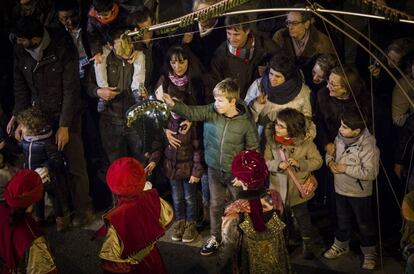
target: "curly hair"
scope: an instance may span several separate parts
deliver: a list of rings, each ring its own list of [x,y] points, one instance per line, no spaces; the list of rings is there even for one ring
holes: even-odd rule
[[[44,131],[48,126],[48,116],[37,107],[31,107],[21,112],[17,115],[17,119],[18,123],[23,125],[33,134],[38,134]]]

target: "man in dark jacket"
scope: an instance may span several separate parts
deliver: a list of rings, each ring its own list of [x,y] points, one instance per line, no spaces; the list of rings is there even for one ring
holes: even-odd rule
[[[49,116],[51,126],[55,132],[55,138],[58,149],[63,151],[68,162],[69,171],[73,186],[76,190],[73,203],[77,213],[73,221],[77,225],[91,220],[91,213],[92,209],[90,197],[88,196],[89,188],[89,182],[86,170],[85,160],[83,156],[83,146],[80,135],[81,129],[80,113],[81,109],[78,55],[69,37],[57,30],[45,29],[38,19],[32,17],[23,17],[17,21],[15,32],[17,38],[14,50],[14,81],[15,103],[13,115],[7,127],[8,134],[12,133],[16,124],[16,119],[15,115],[32,105],[38,107]],[[15,134],[16,139],[21,139],[21,129],[16,129]]]
[[[97,86],[92,76],[88,90],[89,96],[100,98],[106,101],[107,107],[100,114],[100,130],[103,146],[108,159],[111,163],[118,158],[126,156],[131,156],[143,163],[148,162],[146,169],[147,174],[151,174],[161,157],[162,153],[162,143],[152,121],[146,118],[140,119],[131,127],[127,127],[126,123],[125,112],[136,103],[132,94],[131,85],[134,70],[134,66],[127,61],[132,53],[132,47],[129,47],[131,51],[127,53],[119,38],[125,29],[113,29],[109,35],[109,47],[111,51],[107,58],[107,75],[109,85],[116,88],[101,88]],[[148,95],[140,93],[141,99]]]
[[[211,66],[212,76],[216,83],[227,77],[233,78],[237,80],[240,87],[240,94],[241,98],[245,97],[248,88],[255,79],[259,77],[258,67],[264,64],[266,58],[273,53],[276,48],[273,42],[266,40],[262,37],[256,36],[251,32],[249,25],[245,23],[248,19],[247,15],[227,16],[225,21],[227,37],[227,41],[225,41],[219,46],[215,52],[211,62]]]

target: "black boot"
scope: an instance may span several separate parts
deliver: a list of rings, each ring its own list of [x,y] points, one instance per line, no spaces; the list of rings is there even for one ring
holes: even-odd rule
[[[302,252],[301,257],[306,260],[313,260],[315,257],[314,249],[314,245],[311,240],[312,239],[303,239],[302,242]]]

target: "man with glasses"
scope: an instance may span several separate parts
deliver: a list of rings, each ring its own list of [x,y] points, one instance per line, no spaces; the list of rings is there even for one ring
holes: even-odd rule
[[[307,66],[315,55],[323,53],[334,53],[333,47],[327,36],[316,29],[313,25],[313,20],[309,12],[299,11],[292,11],[287,14],[287,17],[285,22],[286,28],[281,29],[276,32],[273,37],[273,41],[281,48],[285,49],[287,53],[296,58],[299,66]],[[293,6],[296,8],[302,8],[305,6],[298,4]]]

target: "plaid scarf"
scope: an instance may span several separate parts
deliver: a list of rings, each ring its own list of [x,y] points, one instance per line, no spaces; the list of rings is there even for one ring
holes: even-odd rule
[[[244,47],[240,48],[237,48],[230,45],[228,41],[227,42],[229,52],[233,55],[239,58],[244,60],[246,64],[253,58],[255,42],[255,39],[252,33],[250,32],[248,36],[247,41]]]

